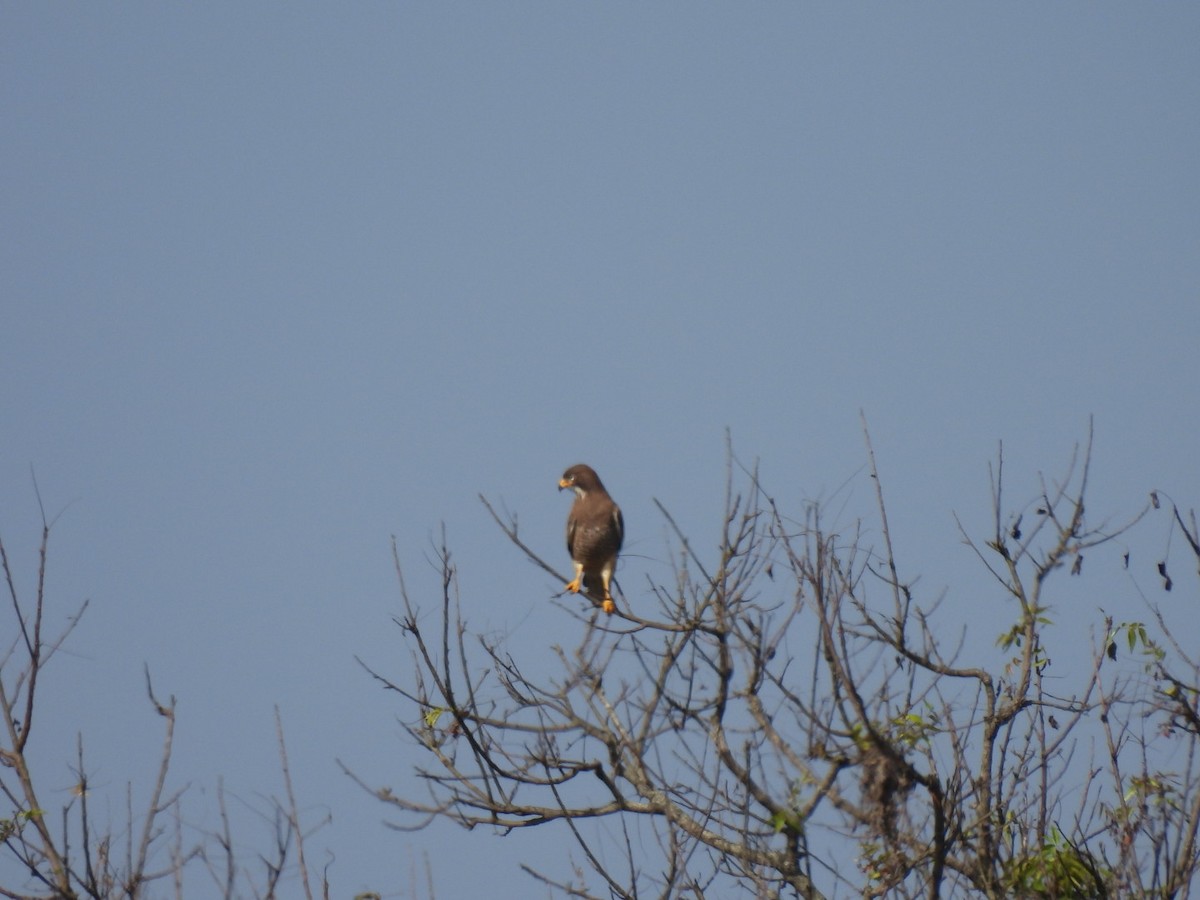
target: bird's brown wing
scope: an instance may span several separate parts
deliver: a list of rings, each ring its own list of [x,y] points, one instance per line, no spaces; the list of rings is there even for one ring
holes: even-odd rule
[[[573,505],[568,517],[566,525],[566,545],[571,559],[575,560],[575,538],[578,526],[576,511]]]

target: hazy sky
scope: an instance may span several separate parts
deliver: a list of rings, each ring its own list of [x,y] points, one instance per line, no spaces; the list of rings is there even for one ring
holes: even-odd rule
[[[1200,362],[1200,7],[1193,3],[459,3],[8,4],[0,6],[0,524],[24,590],[32,589],[40,524],[29,467],[56,522],[48,580],[55,624],[90,598],[87,615],[48,677],[38,743],[43,777],[67,801],[76,731],[84,730],[98,800],[120,821],[125,781],[148,784],[160,728],[144,696],[142,665],[180,703],[174,784],[190,782],[194,829],[213,827],[216,777],[251,808],[280,787],[271,709],[280,706],[305,815],[334,817],[309,846],[341,897],[363,889],[410,897],[414,865],[428,852],[439,897],[531,895],[517,860],[566,866],[549,835],[493,836],[441,827],[409,836],[384,829],[385,810],[339,773],[339,757],[373,783],[412,788],[413,751],[400,732],[416,713],[368,680],[353,656],[403,678],[392,534],[416,600],[432,609],[439,584],[426,559],[442,522],[462,571],[463,607],[473,625],[528,649],[571,640],[579,625],[549,601],[560,586],[519,557],[483,512],[479,492],[518,512],[525,539],[568,568],[561,532],[569,500],[554,489],[565,466],[590,461],[624,508],[629,534],[621,581],[632,603],[668,563],[658,497],[704,547],[718,534],[726,430],[784,505],[831,497],[844,520],[871,513],[858,411],[870,422],[903,567],[994,636],[1009,620],[958,536],[951,513],[987,529],[987,466],[1001,438],[1019,499],[1062,468],[1094,415],[1096,515],[1135,511],[1153,487],[1200,506]],[[268,830],[242,809],[247,857],[267,843]],[[1123,598],[1154,586],[1150,568],[1111,587]],[[0,884],[20,877],[0,862]]]

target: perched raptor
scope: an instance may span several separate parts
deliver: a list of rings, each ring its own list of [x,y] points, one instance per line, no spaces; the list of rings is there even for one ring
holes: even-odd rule
[[[576,498],[568,516],[566,530],[566,544],[574,565],[575,578],[564,587],[575,594],[584,591],[602,593],[602,607],[610,616],[616,608],[611,595],[610,585],[623,540],[624,526],[622,512],[607,492],[595,471],[587,465],[579,464],[566,470],[559,482],[559,489],[573,489]]]

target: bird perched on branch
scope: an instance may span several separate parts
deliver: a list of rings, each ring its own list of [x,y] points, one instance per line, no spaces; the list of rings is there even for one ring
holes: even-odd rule
[[[611,616],[616,607],[611,595],[611,582],[624,534],[623,514],[608,493],[594,470],[586,465],[580,464],[567,468],[559,482],[559,489],[572,489],[576,497],[567,519],[566,534],[567,548],[573,561],[575,578],[564,587],[568,591],[578,594],[581,590],[599,594],[603,610]]]

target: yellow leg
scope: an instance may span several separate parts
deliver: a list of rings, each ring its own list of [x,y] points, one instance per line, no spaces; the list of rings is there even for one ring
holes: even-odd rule
[[[603,586],[603,597],[602,608],[606,614],[611,615],[616,611],[616,605],[612,598],[610,588],[611,570],[606,568],[601,573],[601,578]]]
[[[575,578],[570,582],[566,584],[564,589],[572,593],[578,593],[582,590],[583,567],[577,563],[575,566]]]

